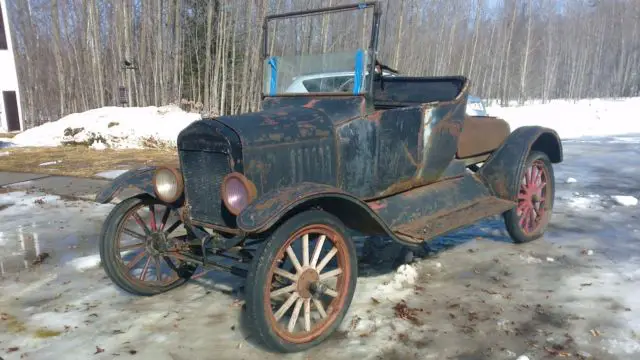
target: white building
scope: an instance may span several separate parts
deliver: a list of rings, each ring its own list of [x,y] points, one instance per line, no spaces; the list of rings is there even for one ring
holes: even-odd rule
[[[0,0],[0,100],[0,131],[20,131],[24,129],[24,125],[20,103],[20,98],[16,67],[15,59],[12,44],[11,34],[7,8],[6,4],[6,0]]]

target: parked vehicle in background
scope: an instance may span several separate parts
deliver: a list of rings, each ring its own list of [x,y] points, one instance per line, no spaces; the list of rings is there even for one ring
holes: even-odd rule
[[[293,81],[285,91],[285,93],[295,93],[300,94],[314,92],[337,92],[344,91],[348,92],[352,91],[354,80],[354,71],[346,71],[344,72],[336,72],[307,74],[295,77]],[[469,95],[467,101],[466,110],[466,114],[470,116],[489,116],[481,99],[477,96]],[[382,70],[382,76],[390,77],[401,76],[397,71],[389,70]]]
[[[483,103],[481,99],[477,96],[469,95],[467,101],[466,114],[470,116],[489,116]]]

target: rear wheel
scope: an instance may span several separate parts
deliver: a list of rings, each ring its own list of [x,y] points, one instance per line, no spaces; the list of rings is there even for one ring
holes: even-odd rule
[[[115,206],[105,221],[99,241],[100,254],[103,267],[110,278],[116,285],[126,291],[136,295],[149,296],[167,291],[183,284],[193,275],[198,266],[181,260],[178,254],[179,250],[188,248],[187,242],[188,236],[179,218],[169,206],[152,197],[145,196],[126,199]]]
[[[515,243],[524,243],[532,241],[541,237],[545,232],[551,217],[555,193],[555,186],[554,175],[552,165],[547,155],[541,152],[534,151],[530,153],[527,159],[522,177],[520,181],[517,199],[518,203],[517,207],[508,211],[504,215],[505,224],[508,232]]]
[[[346,313],[354,294],[357,275],[357,259],[354,244],[347,234],[346,228],[337,218],[323,211],[312,210],[298,214],[285,222],[266,240],[252,264],[247,279],[247,311],[250,322],[260,340],[271,349],[281,352],[296,352],[308,349],[322,342],[339,326]]]

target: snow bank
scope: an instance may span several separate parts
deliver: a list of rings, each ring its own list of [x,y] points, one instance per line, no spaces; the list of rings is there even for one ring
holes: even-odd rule
[[[108,148],[136,148],[166,146],[174,146],[178,133],[189,124],[201,118],[200,114],[185,112],[175,105],[158,107],[104,107],[66,116],[59,120],[30,129],[6,141],[16,146],[56,146],[68,143],[86,144],[97,150]],[[609,136],[640,133],[640,121],[634,121],[633,115],[640,106],[640,97],[617,100],[613,99],[589,99],[576,101],[554,100],[546,104],[536,101],[520,106],[513,104],[508,107],[490,106],[486,109],[492,115],[504,118],[511,126],[512,130],[525,125],[540,125],[555,129],[563,139],[597,136]],[[621,139],[622,141],[636,141],[633,139]]]
[[[562,139],[570,139],[593,136],[608,136],[628,134],[640,134],[640,121],[636,121],[637,111],[640,107],[640,96],[635,98],[613,99],[587,99],[575,101],[563,100],[553,100],[546,104],[534,102],[520,106],[513,106],[507,107],[493,106],[487,107],[488,114],[504,118],[510,125],[512,131],[519,127],[531,125],[538,125],[548,127],[556,130]]]
[[[189,124],[201,118],[200,114],[194,113],[188,113],[173,105],[159,107],[106,107],[94,109],[81,113],[75,113],[64,117],[57,121],[44,124],[21,133],[12,138],[10,142],[18,146],[57,146],[65,143],[69,144],[78,143],[90,145],[97,150],[106,147],[117,148],[137,148],[161,146],[174,146],[178,133]]]

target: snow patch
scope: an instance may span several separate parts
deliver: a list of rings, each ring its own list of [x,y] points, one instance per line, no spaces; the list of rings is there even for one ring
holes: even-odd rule
[[[72,260],[67,263],[74,268],[79,271],[84,271],[90,269],[95,268],[99,266],[101,261],[100,257],[97,253],[96,255],[92,255],[78,258]]]
[[[97,150],[109,148],[133,148],[174,146],[178,133],[192,122],[200,119],[202,115],[195,113],[188,113],[174,105],[158,107],[106,107],[94,109],[81,113],[70,114],[57,121],[51,122],[25,131],[13,137],[10,141],[18,146],[58,146],[64,144],[86,144]]]
[[[90,148],[94,150],[98,150],[98,151],[107,149],[107,145],[106,145],[102,142],[95,142],[90,145]]]
[[[593,209],[600,208],[601,199],[599,195],[595,194],[591,194],[584,196],[578,195],[580,194],[575,194],[575,197],[571,198],[568,202],[568,206],[573,208],[579,210]]]
[[[530,255],[526,255],[526,256],[521,254],[520,257],[523,261],[529,264],[534,264],[541,263],[542,261],[541,259],[534,257]]]
[[[61,160],[57,160],[53,161],[46,162],[39,164],[39,166],[46,166],[53,165],[57,164],[61,162]]]
[[[0,152],[0,156],[8,156],[11,154],[8,152]]]
[[[114,179],[124,173],[128,171],[129,170],[107,170],[109,171],[105,171],[95,174],[96,177],[100,177],[110,179]]]
[[[495,106],[487,106],[487,111],[493,116],[501,117],[509,123],[512,131],[522,126],[537,125],[554,129],[562,139],[573,139],[590,136],[611,136],[640,133],[640,121],[629,121],[628,113],[634,113],[640,106],[640,97],[613,99],[585,99],[576,101],[566,100],[553,100],[545,104],[538,102],[530,102],[520,106],[511,106],[507,107]],[[613,139],[621,142],[636,142],[638,139],[617,137]]]
[[[568,177],[570,178],[567,178],[565,182],[569,184],[571,183],[575,183],[578,181],[574,178],[572,177]]]
[[[394,275],[393,279],[386,284],[379,285],[376,289],[384,293],[394,293],[397,291],[402,290],[415,284],[418,277],[418,273],[415,267],[408,264],[404,264],[399,267]]]
[[[638,199],[632,196],[618,195],[614,196],[612,196],[612,198],[618,205],[625,206],[634,206],[638,205]]]

